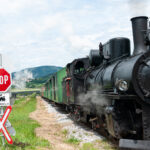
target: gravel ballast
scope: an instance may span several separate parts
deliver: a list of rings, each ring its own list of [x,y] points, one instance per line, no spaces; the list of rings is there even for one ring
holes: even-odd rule
[[[53,104],[49,103],[46,101],[44,101],[45,106],[49,114],[50,113],[55,114],[56,116],[56,118],[57,122],[63,126],[63,130],[66,130],[67,132],[67,137],[69,138],[73,137],[81,141],[81,143],[86,143],[104,139],[102,136],[92,130],[88,127],[87,127],[84,125],[80,123],[78,124],[73,121],[72,120],[66,112],[61,110],[61,108]]]

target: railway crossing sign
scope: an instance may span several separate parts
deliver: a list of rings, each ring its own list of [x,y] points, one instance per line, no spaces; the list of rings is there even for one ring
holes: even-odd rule
[[[11,144],[13,143],[13,141],[10,135],[16,136],[15,135],[16,133],[14,129],[11,125],[11,124],[8,119],[8,117],[12,109],[12,107],[10,105],[10,94],[8,90],[11,85],[11,74],[7,72],[3,67],[2,69],[2,56],[0,53],[0,132],[1,132],[4,134],[0,134],[1,137],[2,135],[2,141],[4,146],[5,144],[5,142],[4,137],[5,137],[8,143]],[[4,113],[4,108],[6,108],[5,111]]]
[[[7,72],[4,68],[0,68],[0,92],[6,92],[9,87],[11,86],[11,77],[10,73]]]
[[[0,93],[0,106],[9,106],[10,104],[10,93]]]
[[[8,143],[11,144],[13,143],[13,141],[7,130],[5,126],[5,124],[12,109],[12,107],[11,106],[7,106],[7,107],[1,119],[0,120],[0,133],[1,131],[4,135]]]

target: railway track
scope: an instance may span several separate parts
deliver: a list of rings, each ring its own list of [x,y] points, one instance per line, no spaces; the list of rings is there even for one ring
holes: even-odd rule
[[[57,112],[60,117],[58,120],[58,123],[68,124],[69,121],[69,126],[64,127],[64,129],[69,131],[70,132],[72,132],[73,136],[74,136],[80,140],[83,140],[83,144],[85,142],[93,142],[95,140],[106,140],[110,146],[111,147],[115,150],[119,149],[118,145],[118,141],[111,137],[102,130],[95,130],[91,128],[91,124],[79,121],[76,120],[74,116],[63,107],[63,106],[56,103],[54,103],[54,102],[44,98],[43,100],[47,103],[51,109],[53,109],[52,112]],[[86,135],[82,137],[79,136],[84,133]],[[88,135],[92,135],[93,133],[93,136],[86,136]],[[71,136],[72,136],[71,133],[69,133],[70,135]],[[78,132],[80,133],[77,133]]]

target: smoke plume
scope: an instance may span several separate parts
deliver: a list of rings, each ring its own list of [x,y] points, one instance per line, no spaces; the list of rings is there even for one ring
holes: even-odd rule
[[[15,88],[19,89],[23,89],[26,88],[26,82],[31,81],[29,80],[33,79],[33,77],[32,73],[26,70],[23,71],[15,73],[13,81],[13,86],[14,84]]]
[[[146,15],[148,8],[148,0],[128,0],[129,8],[129,12],[131,12],[132,17]]]

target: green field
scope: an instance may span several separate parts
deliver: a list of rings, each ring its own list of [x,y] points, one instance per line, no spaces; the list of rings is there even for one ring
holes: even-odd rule
[[[50,148],[50,145],[48,141],[40,138],[38,137],[36,137],[35,132],[34,133],[35,128],[39,127],[39,124],[35,121],[29,118],[29,114],[34,111],[35,111],[36,107],[36,101],[35,94],[32,94],[31,96],[19,98],[20,99],[16,100],[9,118],[8,118],[14,128],[15,128],[16,132],[16,136],[14,137],[12,137],[14,142],[13,145],[11,145],[7,144],[7,140],[4,148],[2,145],[2,141],[0,137],[0,149],[3,150],[30,150],[39,149],[46,148],[44,147]]]

